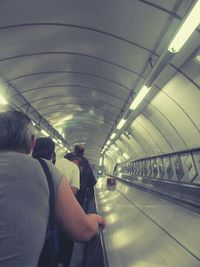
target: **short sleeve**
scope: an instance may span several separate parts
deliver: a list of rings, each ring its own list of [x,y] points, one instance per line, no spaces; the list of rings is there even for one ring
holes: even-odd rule
[[[70,184],[71,186],[76,188],[79,189],[80,189],[80,171],[77,165],[73,163],[72,164],[72,171],[71,184]]]

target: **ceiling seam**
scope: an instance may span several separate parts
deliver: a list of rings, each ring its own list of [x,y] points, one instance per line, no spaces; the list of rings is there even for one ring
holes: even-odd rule
[[[116,84],[121,87],[128,91],[132,90],[131,89],[124,85],[109,78],[99,75],[91,73],[84,72],[72,71],[46,71],[48,72],[43,72],[31,73],[24,75],[18,76],[8,80],[8,82],[12,82],[17,80],[29,77],[37,76],[37,75],[54,74],[75,74],[86,75],[98,78],[104,80],[109,81],[115,84]]]
[[[5,30],[15,28],[25,27],[36,26],[51,26],[66,27],[75,28],[79,29],[86,30],[102,34],[116,39],[132,45],[141,49],[148,52],[152,52],[153,51],[145,47],[127,39],[117,35],[110,33],[97,29],[90,27],[83,26],[71,24],[57,23],[28,23],[26,24],[15,24],[11,25],[3,26],[0,27],[0,30]]]
[[[31,101],[29,101],[30,104],[35,103],[42,100],[46,99],[57,98],[80,98],[84,99],[89,97],[85,96],[82,96],[82,95],[74,97],[73,96],[61,95],[52,95],[54,96],[50,95],[52,96],[37,98],[39,99],[35,99]],[[102,103],[106,103],[105,104],[114,108],[118,110],[120,110],[120,108],[119,107],[109,103],[105,101],[102,101]],[[24,105],[20,106],[21,108],[27,105],[25,103]],[[79,105],[81,105],[80,103]],[[67,103],[66,104],[67,106]]]
[[[37,87],[29,89],[22,91],[19,92],[24,95],[25,94],[29,93],[29,92],[41,89],[49,88],[62,87],[67,87],[65,88],[72,87],[78,87],[86,89],[93,90],[99,92],[103,92],[103,94],[105,94],[117,99],[123,102],[124,102],[124,99],[121,98],[113,94],[109,93],[106,91],[93,87],[83,85],[73,84],[51,84],[53,85],[49,85]],[[17,94],[16,94],[11,97],[13,98],[18,96],[18,94]]]
[[[51,55],[69,55],[85,57],[94,59],[108,64],[113,65],[130,72],[135,75],[140,76],[140,74],[133,70],[127,67],[121,65],[112,61],[95,56],[86,54],[73,52],[63,51],[52,51],[50,52],[44,51],[41,52],[31,53],[22,54],[8,57],[2,58],[0,59],[0,63],[3,62],[17,59],[19,58],[36,56]]]

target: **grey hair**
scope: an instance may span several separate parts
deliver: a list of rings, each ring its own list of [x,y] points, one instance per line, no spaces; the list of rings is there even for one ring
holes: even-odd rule
[[[3,150],[7,150],[18,151],[26,153],[29,153],[32,143],[33,136],[35,135],[35,128],[32,123],[29,117],[22,113],[23,112],[15,111],[8,111],[6,112],[0,113],[0,151]]]

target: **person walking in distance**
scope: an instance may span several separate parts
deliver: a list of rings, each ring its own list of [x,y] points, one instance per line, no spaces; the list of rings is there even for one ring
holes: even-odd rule
[[[94,187],[96,183],[96,179],[94,175],[93,171],[89,162],[84,155],[85,148],[84,147],[82,144],[76,144],[74,148],[74,152],[73,154],[81,159],[81,164],[80,162],[81,167],[80,180],[80,190],[78,191],[77,198],[80,204],[87,213],[88,211],[89,205],[92,200],[94,197]]]

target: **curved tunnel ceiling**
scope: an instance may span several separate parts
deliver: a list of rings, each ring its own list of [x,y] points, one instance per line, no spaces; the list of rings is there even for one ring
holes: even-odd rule
[[[72,148],[76,142],[82,142],[86,144],[86,155],[94,164],[98,164],[102,149],[121,118],[134,97],[169,43],[188,10],[196,2],[192,0],[170,0],[166,1],[144,0],[131,0],[127,1],[115,0],[103,1],[59,0],[55,1],[51,0],[36,1],[30,0],[17,0],[13,1],[1,1],[0,6],[0,75],[9,87],[4,92],[15,106],[27,112],[29,116],[37,122],[38,118],[35,114],[34,109],[56,130],[62,130],[64,137]],[[178,73],[188,80],[193,80],[194,87],[199,88],[200,83],[198,73],[194,78],[188,67],[193,57],[199,50],[199,30],[197,29],[192,38],[181,53],[173,57],[154,85],[150,94],[143,102],[138,109],[131,114],[129,124],[130,139],[122,134],[116,142],[122,151],[126,151],[130,157],[136,158],[151,154],[162,153],[194,146],[198,144],[188,141],[181,128],[177,127],[178,120],[173,118],[172,114],[164,108],[166,101],[182,116],[186,118],[197,133],[196,139],[200,132],[199,126],[190,111],[186,112],[180,103],[180,96],[174,96],[170,89],[163,89],[168,82]],[[118,153],[108,153],[107,158],[112,161],[116,161]],[[31,104],[32,110],[27,108],[27,103]],[[177,79],[173,83],[179,83]],[[172,134],[175,141],[171,139]]]

